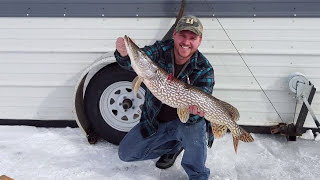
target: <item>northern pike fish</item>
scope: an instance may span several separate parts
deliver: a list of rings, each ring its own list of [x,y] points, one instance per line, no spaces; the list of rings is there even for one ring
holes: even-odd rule
[[[147,54],[143,51],[126,35],[124,39],[126,49],[131,62],[131,66],[138,76],[132,81],[132,87],[135,94],[137,94],[139,88],[142,82],[143,82],[153,95],[163,103],[173,108],[177,108],[177,114],[182,123],[186,123],[189,118],[189,106],[196,105],[199,111],[204,111],[204,118],[212,123],[212,129],[216,138],[222,137],[226,132],[228,128],[233,136],[234,149],[237,154],[237,149],[239,140],[246,142],[253,142],[254,140],[252,136],[238,125],[235,121],[239,119],[240,116],[238,110],[230,104],[218,99],[191,85],[187,84],[168,73],[149,58]]]

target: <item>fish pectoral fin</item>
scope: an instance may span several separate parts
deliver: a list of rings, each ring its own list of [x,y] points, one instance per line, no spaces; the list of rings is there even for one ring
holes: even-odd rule
[[[179,108],[177,109],[177,113],[179,118],[182,123],[186,123],[188,121],[189,117],[189,107],[185,108]]]
[[[143,78],[142,78],[138,76],[137,77],[136,76],[132,82],[132,88],[135,96],[137,96],[137,94],[142,82],[143,82]]]
[[[213,133],[215,138],[219,138],[223,137],[226,133],[227,131],[227,127],[225,125],[221,125],[213,123],[212,122],[212,127],[211,125],[212,131]]]
[[[254,140],[250,133],[246,132],[245,132],[242,134],[241,135],[239,138],[241,141],[246,142],[253,142]]]

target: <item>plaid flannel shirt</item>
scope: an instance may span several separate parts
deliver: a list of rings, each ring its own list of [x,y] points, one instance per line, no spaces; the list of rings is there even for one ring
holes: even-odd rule
[[[184,70],[183,69],[178,78],[187,84],[188,80],[190,84],[200,89],[209,94],[212,94],[214,83],[215,85],[214,76],[214,71],[208,60],[198,51],[196,51],[191,58],[188,64]],[[143,137],[147,137],[151,136],[156,133],[159,125],[159,123],[156,118],[161,108],[162,104],[148,89],[146,89],[145,100],[142,110],[142,115],[140,120],[141,124],[141,132]],[[163,41],[158,41],[154,44],[150,46],[146,46],[142,49],[152,60],[158,64],[165,70],[169,73],[173,73],[173,63],[172,65],[173,51],[174,44],[173,39],[162,42]],[[117,61],[119,65],[123,68],[128,70],[133,71],[130,61],[129,56],[121,57],[117,49],[114,54]],[[211,123],[206,120],[207,128],[208,146],[211,147],[213,142],[214,138],[211,127]],[[187,123],[192,124],[205,119],[197,115],[191,115]]]

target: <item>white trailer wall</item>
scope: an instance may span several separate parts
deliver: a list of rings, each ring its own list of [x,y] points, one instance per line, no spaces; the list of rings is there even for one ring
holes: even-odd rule
[[[72,105],[72,98],[75,84],[82,70],[103,54],[114,51],[116,38],[120,36],[129,35],[141,46],[151,44],[157,39],[161,39],[174,22],[174,18],[15,18],[0,18],[0,119],[43,120],[74,120]],[[264,126],[274,125],[283,121],[289,123],[297,118],[301,105],[300,101],[295,112],[296,102],[292,93],[288,90],[287,77],[294,72],[302,72],[319,90],[320,86],[320,18],[218,18],[224,28],[222,28],[216,18],[201,18],[205,28],[203,40],[200,51],[204,53],[214,66],[216,77],[216,85],[214,89],[214,95],[234,105],[239,109],[241,116],[239,123],[243,125]],[[316,115],[320,118],[320,102],[319,93],[316,93],[312,105]],[[243,61],[229,40],[228,36],[232,39],[233,43],[243,56]],[[314,127],[313,122],[308,114],[306,126]],[[258,81],[268,97],[262,91],[257,82]],[[280,114],[281,120],[275,110]]]

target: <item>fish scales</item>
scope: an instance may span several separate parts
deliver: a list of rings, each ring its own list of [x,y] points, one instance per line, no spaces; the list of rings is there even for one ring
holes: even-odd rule
[[[145,81],[145,85],[150,84],[150,92],[157,92],[158,89],[161,89],[162,93],[154,93],[152,94],[162,102],[174,108],[183,108],[187,106],[196,105],[202,110],[203,110],[205,114],[205,118],[214,122],[218,124],[225,124],[226,120],[230,125],[230,129],[234,129],[233,127],[234,121],[230,118],[226,112],[223,107],[216,103],[214,98],[199,90],[191,86],[182,83],[176,79],[168,80],[169,75],[164,71],[161,68],[152,79]],[[208,99],[212,99],[212,101],[208,101]],[[172,100],[168,99],[174,99]]]
[[[235,121],[239,119],[239,113],[237,109],[231,105],[212,96],[197,88],[187,84],[174,77],[170,78],[168,73],[152,61],[129,37],[125,36],[124,41],[131,63],[132,67],[137,74],[139,79],[139,83],[143,82],[153,95],[163,103],[173,108],[182,109],[181,113],[185,112],[192,105],[196,105],[200,111],[203,111],[205,119],[219,125],[226,126],[230,131],[232,133],[235,151],[237,152],[238,141],[240,140],[246,142],[252,142],[253,140],[252,136],[240,127],[238,125]]]

